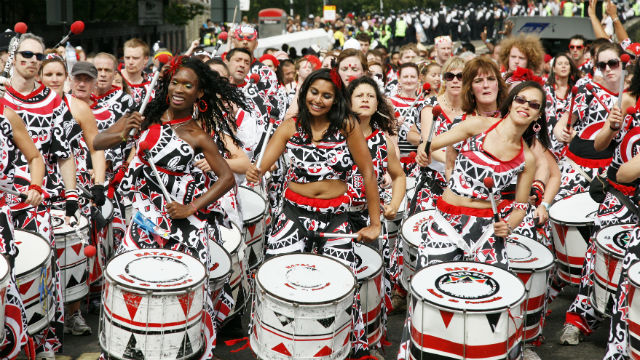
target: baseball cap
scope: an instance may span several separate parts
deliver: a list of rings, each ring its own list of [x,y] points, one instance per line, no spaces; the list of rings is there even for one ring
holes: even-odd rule
[[[97,78],[98,73],[96,68],[92,63],[84,61],[85,62],[77,62],[73,67],[71,73],[72,76],[83,74],[87,75],[95,79]]]

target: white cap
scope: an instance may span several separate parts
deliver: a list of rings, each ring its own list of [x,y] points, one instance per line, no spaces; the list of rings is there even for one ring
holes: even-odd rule
[[[354,38],[352,38],[344,42],[343,50],[349,49],[353,49],[360,50],[361,48],[360,43]]]

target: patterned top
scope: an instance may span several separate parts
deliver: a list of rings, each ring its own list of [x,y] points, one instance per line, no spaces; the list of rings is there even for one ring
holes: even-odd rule
[[[283,119],[286,112],[286,103],[279,101],[278,92],[278,82],[276,74],[268,67],[259,61],[254,59],[249,72],[245,80],[249,83],[250,75],[255,73],[259,75],[260,79],[256,85],[258,90],[265,99],[267,99],[268,109],[260,109],[262,114],[264,114],[270,118],[280,121]],[[268,125],[268,120],[266,124]]]
[[[394,95],[389,98],[394,107],[395,113],[394,111],[395,118],[404,117],[404,122],[398,127],[398,145],[401,156],[406,156],[411,152],[417,150],[417,147],[408,142],[407,136],[411,127],[419,121],[420,117],[419,107],[421,107],[418,100],[414,105],[415,98],[406,98],[398,95]]]
[[[367,143],[373,163],[374,174],[377,180],[378,185],[381,186],[384,180],[383,176],[387,172],[388,164],[388,153],[386,135],[381,129],[375,129],[366,139]],[[364,180],[358,170],[358,166],[354,164],[351,176],[349,178],[347,192],[351,200],[351,204],[354,205],[365,204],[366,200],[364,184]]]
[[[54,91],[41,84],[38,88],[26,96],[21,94],[11,87],[7,87],[5,95],[0,101],[0,106],[4,105],[14,110],[24,121],[27,129],[33,140],[36,147],[42,155],[45,163],[46,173],[43,189],[51,196],[56,196],[60,194],[63,188],[62,180],[57,165],[58,159],[65,159],[71,157],[68,140],[62,124],[71,116],[68,106]],[[21,153],[15,163],[15,189],[21,192],[26,192],[31,180],[27,160]],[[8,195],[8,201],[13,210],[23,209],[31,206],[21,202],[18,198]]]
[[[627,162],[640,153],[640,119],[638,119],[638,114],[625,116],[623,126],[620,132],[625,132],[620,143],[615,150],[611,164],[607,170],[607,177],[611,180],[617,182],[617,173],[621,165]],[[640,179],[636,179],[631,185],[636,186],[640,184]]]
[[[288,181],[305,184],[325,180],[339,180],[346,181],[348,173],[352,170],[354,163],[353,159],[347,145],[346,138],[341,131],[331,134],[327,138],[316,144],[312,142],[309,135],[302,135],[302,129],[298,127],[296,133],[288,141],[286,145],[286,152],[290,165],[286,177]]]
[[[136,107],[139,107],[146,96],[147,92],[151,91],[150,102],[153,98],[156,90],[150,89],[152,74],[143,74],[143,81],[138,84],[134,84],[130,83],[127,79],[123,77],[129,87],[132,95],[131,96],[134,102]]]
[[[547,119],[547,128],[551,145],[551,152],[558,158],[562,157],[563,150],[566,146],[566,144],[558,140],[554,135],[553,130],[559,119],[563,116],[565,112],[569,111],[571,102],[573,95],[568,88],[565,98],[558,97],[556,90],[556,86],[545,85],[544,87],[546,98],[546,105],[545,112]]]
[[[494,181],[494,193],[498,194],[511,184],[516,176],[524,170],[525,161],[524,154],[524,143],[521,139],[521,148],[519,152],[513,159],[506,161],[501,160],[495,157],[483,148],[484,143],[487,134],[497,126],[502,120],[493,125],[484,132],[469,138],[463,141],[452,172],[448,187],[457,195],[473,199],[489,200],[489,192],[482,181],[487,177],[492,177]]]

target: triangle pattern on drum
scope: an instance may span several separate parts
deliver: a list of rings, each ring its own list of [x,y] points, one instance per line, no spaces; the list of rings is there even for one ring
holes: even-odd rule
[[[144,353],[140,349],[136,348],[137,342],[134,334],[131,334],[130,338],[123,354],[123,358],[130,359],[142,360],[145,359]]]
[[[333,316],[331,317],[326,318],[322,319],[318,319],[317,321],[325,328],[328,328],[334,323],[335,319],[335,317]]]
[[[292,356],[292,354],[291,354],[283,343],[281,343],[272,348],[272,350],[287,356]]]
[[[557,224],[553,224],[554,228],[555,227],[557,235],[558,235],[559,239],[558,239],[563,246],[565,246],[565,239],[567,231],[567,227],[562,225]]]
[[[251,265],[255,264],[258,262],[257,257],[253,248],[251,247],[249,247],[249,256],[248,263]]]
[[[193,303],[194,292],[191,292],[178,297],[178,299],[184,312],[185,316],[187,316]]]
[[[523,284],[527,284],[533,273],[517,273],[517,275],[523,283]]]
[[[74,251],[76,254],[76,255],[80,256],[81,250],[82,252],[83,245],[82,243],[78,243],[71,246],[71,247]]]
[[[188,332],[185,332],[185,336],[181,342],[181,346],[177,354],[178,359],[187,357],[193,353],[193,349],[188,335]]]
[[[379,295],[381,292],[381,276],[379,276],[374,278],[374,282],[376,286],[377,292]]]
[[[23,283],[22,282],[19,286],[19,292],[22,294],[26,294],[33,284],[35,280],[34,278],[33,280]]]
[[[28,325],[30,326],[36,323],[44,318],[44,317],[41,313],[37,312],[33,312],[31,317],[28,321]]]
[[[249,232],[250,236],[250,238],[253,238],[255,232],[256,226],[256,224],[252,225],[247,227],[247,231]]]
[[[453,316],[453,313],[448,311],[440,310],[440,314],[445,325],[445,328],[448,328],[449,325]]]
[[[495,313],[491,314],[487,314],[485,315],[489,323],[491,330],[495,333],[496,328],[499,321],[502,315],[502,313]]]
[[[332,354],[332,349],[325,345],[319,352],[314,355],[314,357],[319,357],[328,356]]]
[[[293,322],[294,319],[286,316],[282,314],[278,313],[274,311],[274,314],[283,327],[286,326],[292,322]]]
[[[612,257],[608,257],[607,259],[608,273],[608,280],[613,280],[613,277],[616,271],[618,263],[618,260]]]
[[[133,320],[136,314],[142,298],[142,296],[130,293],[123,292],[123,296],[125,303],[126,306],[130,316],[131,320]]]

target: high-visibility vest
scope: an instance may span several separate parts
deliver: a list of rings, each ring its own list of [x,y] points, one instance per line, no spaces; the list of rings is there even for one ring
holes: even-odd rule
[[[632,8],[634,11],[635,16],[640,16],[640,2],[636,2],[633,6]]]
[[[581,2],[578,6],[579,11],[580,15],[580,17],[584,17],[584,11],[585,5],[584,7],[584,2]]]
[[[407,26],[406,22],[402,19],[397,19],[396,22],[395,36],[398,37],[405,37]]]
[[[564,4],[563,12],[563,16],[566,17],[572,17],[573,15],[573,8],[574,4],[570,1],[566,1]]]

